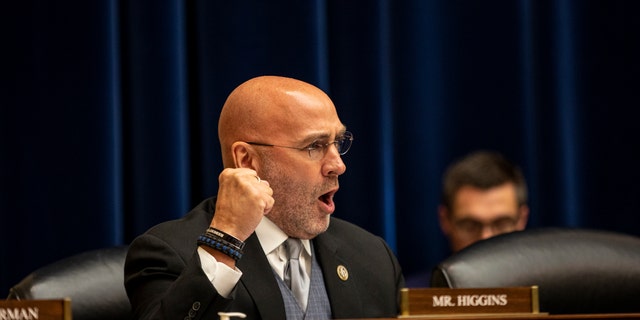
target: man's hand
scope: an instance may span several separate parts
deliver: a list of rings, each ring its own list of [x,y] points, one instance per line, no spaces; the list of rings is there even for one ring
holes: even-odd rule
[[[219,176],[219,186],[216,204],[216,209],[214,217],[211,222],[211,226],[227,233],[243,241],[247,239],[254,231],[264,215],[270,211],[274,204],[273,191],[267,181],[260,179],[254,170],[245,168],[226,168]]]

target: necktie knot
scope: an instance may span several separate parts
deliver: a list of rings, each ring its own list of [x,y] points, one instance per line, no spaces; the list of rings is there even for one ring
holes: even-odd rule
[[[292,238],[288,238],[285,242],[285,248],[287,252],[288,259],[292,260],[290,259],[298,260],[299,258],[302,247],[302,244],[300,239]]]

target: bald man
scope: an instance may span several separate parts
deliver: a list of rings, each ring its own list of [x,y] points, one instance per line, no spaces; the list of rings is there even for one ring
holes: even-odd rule
[[[218,319],[218,312],[242,312],[250,319],[318,319],[396,317],[399,312],[399,291],[404,285],[404,278],[396,258],[384,240],[354,225],[334,217],[335,205],[333,198],[339,187],[338,179],[347,169],[341,157],[350,149],[353,137],[339,118],[331,99],[321,90],[305,82],[285,77],[265,76],[251,79],[237,87],[229,96],[220,114],[218,129],[224,168],[220,174],[217,196],[205,200],[181,219],[163,223],[152,228],[131,243],[125,266],[125,284],[136,319]],[[300,253],[289,254],[292,242],[301,247]],[[288,255],[296,255],[290,263]]]

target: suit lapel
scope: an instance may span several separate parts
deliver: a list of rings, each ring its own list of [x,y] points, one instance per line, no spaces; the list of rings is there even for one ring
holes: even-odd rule
[[[244,256],[238,262],[238,268],[244,272],[240,280],[257,307],[262,319],[286,319],[284,303],[273,271],[265,255],[257,237],[254,232],[247,240],[244,251]]]
[[[357,275],[352,273],[349,263],[349,257],[344,255],[344,251],[340,249],[334,238],[326,232],[315,238],[314,243],[315,252],[319,263],[322,269],[326,288],[331,305],[332,315],[335,319],[344,315],[360,314],[363,309],[362,303],[359,297],[359,293],[355,284]],[[345,269],[348,273],[348,278],[345,279]]]

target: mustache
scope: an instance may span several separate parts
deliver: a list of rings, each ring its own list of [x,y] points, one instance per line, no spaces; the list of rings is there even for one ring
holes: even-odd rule
[[[337,177],[330,177],[318,188],[318,192],[322,192],[324,193],[328,192],[329,189],[332,189],[339,188],[339,182]]]

